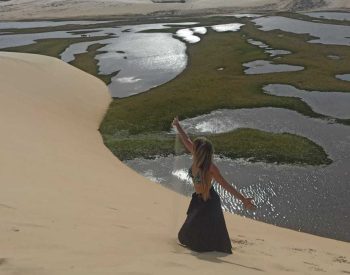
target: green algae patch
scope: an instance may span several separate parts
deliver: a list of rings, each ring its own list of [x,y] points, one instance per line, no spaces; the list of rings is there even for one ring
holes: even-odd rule
[[[106,85],[110,84],[111,82],[112,77],[113,77],[119,73],[119,71],[117,71],[111,74],[105,75],[99,74],[98,69],[98,62],[95,58],[97,54],[105,53],[103,51],[99,51],[99,49],[105,46],[104,44],[97,43],[91,45],[87,48],[87,52],[75,55],[75,58],[70,64],[84,71],[97,77],[103,81],[104,81]]]
[[[308,139],[297,135],[286,133],[279,134],[275,133],[271,133],[254,129],[240,129],[226,133],[205,136],[212,141],[217,155],[234,159],[237,158],[243,158],[248,159],[253,162],[259,161],[271,163],[288,164],[299,164],[316,165],[329,164],[332,162],[321,147]],[[141,157],[144,158],[153,158],[157,156],[164,156],[172,154],[186,153],[185,148],[182,146],[175,151],[174,146],[175,136],[167,136],[154,138],[148,137],[140,137],[136,136],[132,137],[117,138],[110,136],[104,136],[104,140],[107,147],[121,160],[128,160]],[[193,140],[197,136],[192,136]]]
[[[239,129],[232,132],[215,135],[209,137],[213,142],[215,148],[215,152],[220,155],[231,158],[245,158],[251,161],[260,161],[272,163],[287,164],[291,163],[296,164],[305,164],[314,165],[329,164],[332,162],[324,151],[322,147],[318,145],[306,138],[297,135],[286,133],[278,134],[252,129]]]
[[[29,53],[45,55],[54,57],[59,58],[61,53],[69,46],[74,43],[93,41],[101,40],[109,38],[109,36],[104,36],[100,37],[88,37],[66,38],[55,38],[41,39],[37,40],[33,44],[14,47],[4,48],[0,51],[18,52],[25,53]]]
[[[302,89],[309,89],[323,91],[335,91],[350,92],[350,86],[334,78],[335,73],[347,69],[344,62],[337,63],[326,56],[332,53],[345,57],[350,56],[348,47],[328,45],[317,45],[308,43],[310,36],[293,34],[276,31],[267,32],[258,30],[255,26],[247,21],[245,25],[240,32],[217,33],[209,30],[200,43],[188,46],[189,63],[187,68],[177,77],[171,81],[147,92],[126,98],[115,98],[111,104],[100,127],[102,135],[112,137],[120,131],[127,131],[130,139],[134,136],[166,132],[170,130],[170,124],[174,116],[179,115],[180,119],[189,118],[208,113],[218,109],[228,109],[272,107],[294,110],[306,116],[327,119],[331,118],[314,112],[305,102],[297,98],[272,96],[264,93],[262,89],[266,84],[289,84]],[[289,134],[276,134],[250,129],[245,129],[224,134],[207,136],[213,141],[217,154],[233,158],[246,158],[256,161],[297,164],[307,164],[314,165],[327,164],[331,162],[323,148],[307,138]],[[306,69],[299,72],[289,72],[254,75],[245,75],[242,64],[259,59],[272,60],[276,63],[283,63],[302,66]],[[118,141],[119,149],[116,149],[117,142],[110,149],[120,158],[129,158],[122,147],[127,146],[130,151],[136,149],[137,154],[132,156],[148,157],[142,150],[142,138],[136,142]],[[273,48],[289,50],[292,54],[274,60],[261,49],[248,43],[247,38],[261,40]],[[158,150],[150,140],[144,140],[147,153],[159,155],[174,153],[168,140],[158,147],[163,148]],[[348,120],[335,120],[347,124]],[[105,145],[110,146],[112,138]]]

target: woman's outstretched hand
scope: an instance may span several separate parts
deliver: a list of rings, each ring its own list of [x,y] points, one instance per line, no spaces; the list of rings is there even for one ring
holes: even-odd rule
[[[246,209],[255,210],[257,208],[255,204],[252,202],[253,198],[246,198],[242,201],[243,203],[243,204]]]
[[[177,127],[175,126],[179,125],[179,123],[178,116],[177,116],[173,119],[172,126]]]

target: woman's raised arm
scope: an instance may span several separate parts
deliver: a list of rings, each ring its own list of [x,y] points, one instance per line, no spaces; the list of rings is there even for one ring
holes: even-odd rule
[[[210,168],[210,171],[214,179],[226,190],[232,195],[242,201],[243,204],[245,208],[250,209],[256,209],[256,207],[252,202],[253,198],[246,198],[239,192],[230,184],[229,184],[221,174],[220,171],[217,166],[213,163],[212,164]]]
[[[186,149],[192,154],[193,154],[193,143],[189,136],[187,134],[183,129],[180,124],[177,116],[173,119],[172,126],[176,127],[177,130],[180,136],[180,138]]]

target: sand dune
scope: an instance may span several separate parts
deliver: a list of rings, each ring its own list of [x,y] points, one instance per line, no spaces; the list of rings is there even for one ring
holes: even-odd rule
[[[34,1],[30,0],[11,0],[7,1],[0,1],[0,20],[38,19],[49,18],[68,18],[85,17],[110,16],[132,14],[148,14],[158,12],[158,13],[174,11],[178,14],[192,14],[208,12],[207,8],[214,12],[223,12],[228,11],[247,12],[251,11],[256,12],[262,12],[272,10],[291,10],[330,9],[339,9],[350,8],[350,4],[348,0],[214,0],[188,0],[183,3],[155,3],[150,0],[38,0]]]
[[[0,180],[1,184],[0,201],[0,274],[52,275],[59,274],[260,274],[318,274],[321,270],[331,274],[344,274],[350,272],[350,244],[291,231],[229,214],[225,215],[229,232],[233,242],[234,254],[225,257],[217,253],[196,254],[176,244],[177,232],[184,219],[189,199],[145,179],[116,159],[104,145],[97,129],[111,99],[105,85],[99,80],[57,59],[35,55],[12,53],[0,53],[0,121],[1,129]]]

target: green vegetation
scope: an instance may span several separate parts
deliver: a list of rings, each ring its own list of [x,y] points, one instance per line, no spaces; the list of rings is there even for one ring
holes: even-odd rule
[[[304,102],[298,98],[273,96],[264,93],[262,89],[266,84],[289,84],[301,89],[309,90],[350,92],[350,84],[336,79],[334,75],[348,72],[347,61],[350,57],[350,50],[345,46],[313,44],[306,42],[313,37],[277,31],[260,31],[247,19],[236,19],[246,24],[240,32],[218,33],[210,30],[198,44],[188,45],[189,64],[187,68],[175,79],[150,91],[130,97],[113,100],[100,127],[101,133],[108,148],[121,159],[131,159],[137,157],[151,157],[157,155],[174,154],[174,135],[169,134],[170,124],[174,116],[179,115],[180,119],[193,117],[219,109],[274,107],[294,110],[306,116],[328,119],[329,117],[316,113]],[[209,135],[218,154],[233,158],[248,158],[254,161],[318,165],[329,164],[330,160],[322,148],[306,138],[289,134],[276,134],[250,129],[242,129],[223,134]],[[42,39],[36,44],[6,49],[12,51],[39,53],[58,57],[69,44],[78,42],[102,40],[106,37],[81,37],[64,39]],[[270,60],[276,63],[284,63],[306,67],[304,71],[253,75],[245,75],[242,64],[259,59]],[[87,53],[79,54],[71,64],[98,77],[108,84],[114,75],[102,76],[98,74],[98,66],[95,57],[104,45],[97,42],[89,47]],[[262,41],[273,48],[289,50],[292,54],[273,59],[261,49],[246,42],[248,38]],[[207,25],[231,23],[233,18],[211,17],[209,18],[187,18],[186,21],[197,21]],[[83,35],[85,27],[92,28],[115,26],[115,22],[88,26],[66,26],[54,30],[77,30]],[[150,30],[146,32],[174,32],[178,29],[177,25],[163,30]],[[341,60],[331,60],[328,55],[339,55]],[[350,124],[350,120],[335,119],[338,123]],[[151,19],[147,23],[156,23],[157,19]],[[183,22],[183,17],[172,20]],[[127,24],[146,23],[136,21]],[[49,28],[39,28],[43,31]],[[122,21],[117,24],[126,24]],[[18,30],[27,32],[31,30]]]
[[[251,129],[239,129],[231,132],[220,134],[210,135],[210,138],[214,145],[216,154],[232,158],[248,158],[252,161],[260,161],[282,163],[307,164],[312,165],[329,164],[331,161],[321,147],[306,138],[286,133],[281,134],[277,134]],[[137,157],[150,158],[161,155],[162,156],[178,153],[185,153],[185,149],[182,145],[180,151],[175,152],[174,145],[175,136],[136,136],[126,136],[122,138],[117,138],[108,135],[104,135],[104,139],[105,143],[119,159],[124,160],[132,159]]]
[[[7,48],[2,49],[2,51],[21,52],[40,54],[60,58],[60,55],[70,44],[75,43],[93,41],[97,41],[109,38],[109,36],[104,36],[102,37],[90,37],[68,38],[64,38],[42,39],[38,40],[33,44],[15,47]],[[104,46],[104,44],[96,43],[89,46],[86,53],[78,54],[75,56],[75,60],[69,63],[74,66],[84,71],[97,77],[103,81],[108,85],[111,81],[111,78],[118,74],[120,72],[118,71],[108,75],[103,75],[99,74],[98,68],[97,61],[94,57],[99,53],[104,53],[98,50]]]
[[[212,135],[210,137],[214,144],[216,153],[231,158],[248,158],[252,161],[258,161],[282,163],[288,163],[301,164],[306,163],[311,165],[330,164],[331,161],[321,147],[306,138],[287,133],[277,134],[251,129],[239,129],[235,131],[222,134]]]
[[[300,20],[313,22],[318,23],[330,24],[337,25],[343,25],[348,26],[350,25],[350,21],[342,20],[331,19],[321,18],[312,17],[305,14],[297,13],[284,12],[280,12],[275,15],[283,16],[291,18]]]
[[[210,112],[217,109],[228,108],[234,109],[243,108],[273,107],[290,109],[311,117],[328,118],[316,113],[305,103],[299,99],[290,97],[278,97],[263,93],[262,87],[268,84],[288,84],[304,89],[323,91],[337,91],[350,92],[350,84],[334,79],[335,74],[343,73],[348,69],[345,61],[350,59],[350,50],[344,46],[333,46],[307,43],[312,37],[277,31],[264,32],[259,30],[246,19],[241,32],[231,33],[218,33],[210,31],[202,39],[201,43],[189,45],[188,52],[190,63],[186,70],[175,79],[146,93],[127,98],[115,99],[111,104],[100,128],[106,144],[118,157],[125,158],[139,156],[168,154],[172,150],[168,135],[163,134],[163,138],[147,138],[147,135],[161,134],[170,130],[170,123],[175,115],[179,115],[181,119],[193,117]],[[220,135],[208,135],[214,144],[217,153],[230,157],[243,157],[270,162],[287,163],[328,164],[330,161],[321,147],[303,137],[267,133],[261,131],[244,129]],[[245,75],[241,64],[258,59],[272,60],[276,63],[286,63],[305,67],[304,71],[254,75]],[[260,40],[274,48],[290,50],[293,54],[273,60],[261,49],[246,43],[248,38]],[[127,132],[129,141],[117,137],[120,131]],[[332,54],[342,56],[342,60],[331,60],[327,56]],[[338,122],[349,124],[349,120],[338,120]],[[132,137],[144,136],[136,141]],[[225,70],[218,71],[218,67]],[[145,154],[142,149],[144,145]]]
[[[106,17],[104,16],[100,18],[96,17],[92,19],[86,18],[81,18],[82,20],[101,21],[109,21],[102,23],[95,23],[83,25],[77,24],[72,23],[72,24],[57,26],[42,27],[30,28],[19,28],[1,29],[0,28],[1,32],[6,32],[12,34],[17,34],[40,33],[58,31],[77,31],[84,35],[85,31],[81,32],[79,31],[90,29],[95,29],[125,26],[126,25],[151,24],[164,23],[164,19],[158,16],[143,16],[139,15],[132,18],[129,16],[122,16]],[[194,16],[185,18],[186,22],[199,22],[210,25],[215,24],[232,23],[232,17],[222,17],[218,16],[206,17],[198,17]],[[184,19],[182,16],[167,16],[168,18],[169,24],[174,23],[183,23]],[[55,20],[58,21],[67,21],[65,20]]]
[[[104,44],[97,43],[91,45],[87,48],[87,52],[75,55],[75,60],[73,60],[70,64],[88,73],[98,77],[99,78],[103,81],[104,81],[106,85],[110,84],[111,82],[112,77],[113,77],[119,73],[119,71],[113,73],[108,75],[103,75],[99,74],[98,69],[98,64],[97,66],[98,61],[94,57],[99,53],[103,53],[103,51],[99,51],[99,49],[105,46]]]
[[[2,51],[17,52],[21,52],[37,54],[45,55],[59,58],[60,54],[70,45],[74,43],[93,41],[95,41],[109,38],[109,36],[104,36],[100,37],[89,37],[67,38],[60,38],[40,39],[36,41],[36,43],[28,45],[14,47],[4,48],[0,50]]]

